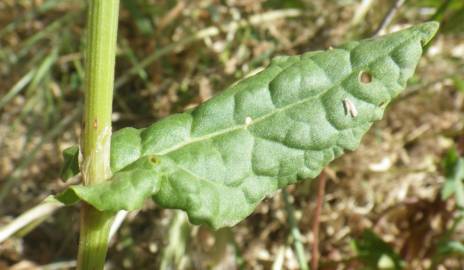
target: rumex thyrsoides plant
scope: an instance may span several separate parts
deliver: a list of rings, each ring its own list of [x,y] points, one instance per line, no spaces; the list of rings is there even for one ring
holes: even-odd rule
[[[413,74],[424,47],[436,33],[439,24],[432,22],[425,23],[385,36],[351,42],[326,51],[309,52],[302,55],[275,57],[267,68],[253,76],[239,81],[208,101],[189,111],[173,115],[142,129],[124,128],[111,135],[110,119],[114,62],[114,47],[111,55],[101,47],[105,34],[98,29],[105,23],[112,26],[107,42],[115,44],[117,1],[90,0],[87,62],[86,107],[83,150],[84,161],[79,165],[85,181],[83,185],[72,186],[55,198],[66,204],[84,201],[83,228],[86,233],[81,234],[81,245],[86,245],[85,240],[105,241],[112,214],[121,209],[132,210],[141,208],[145,199],[152,198],[159,207],[183,209],[193,224],[206,224],[215,229],[236,224],[249,215],[263,198],[277,190],[300,180],[315,178],[327,164],[347,151],[356,149],[362,137],[376,120],[381,119],[386,107],[406,86],[407,81]],[[95,222],[95,226],[90,229],[84,222]]]

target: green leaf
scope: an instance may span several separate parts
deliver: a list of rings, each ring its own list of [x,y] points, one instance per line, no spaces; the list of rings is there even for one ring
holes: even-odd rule
[[[464,208],[464,185],[462,182],[464,179],[464,158],[460,157],[456,149],[457,148],[452,148],[447,154],[444,160],[444,164],[445,174],[446,180],[441,190],[441,196],[444,201],[454,194],[455,196],[458,207]]]
[[[371,230],[365,230],[362,234],[360,238],[354,241],[354,246],[359,259],[364,262],[369,269],[394,269],[396,270],[403,269],[404,265],[404,262],[401,258],[393,249],[389,244],[384,241]]]
[[[443,161],[443,166],[445,170],[445,176],[449,177],[450,176],[454,174],[455,170],[456,163],[460,157],[456,147],[452,147],[446,154],[446,155]]]
[[[455,86],[456,88],[459,92],[464,93],[464,80],[456,75],[452,78]]]
[[[78,159],[79,155],[79,146],[75,145],[77,146],[72,146],[64,150],[63,153],[64,163],[60,173],[62,180],[66,182],[68,179],[78,174],[79,172],[79,163]]]
[[[454,240],[450,240],[439,244],[438,251],[439,254],[448,256],[453,254],[462,255],[460,256],[464,255],[464,244],[458,241]]]
[[[140,209],[143,205],[144,200],[159,191],[160,183],[164,179],[163,172],[159,171],[157,166],[158,162],[154,156],[147,156],[140,159],[121,171],[114,174],[110,181],[101,182],[95,185],[89,186],[76,185],[71,187],[64,192],[56,196],[56,199],[65,204],[68,205],[78,202],[79,200],[83,200],[92,205],[100,211],[117,211],[122,209],[131,210]]]
[[[151,196],[159,206],[185,210],[193,223],[207,224],[215,228],[234,225],[250,214],[264,197],[283,187],[303,179],[315,178],[327,164],[345,151],[357,148],[363,135],[375,121],[381,119],[387,104],[405,88],[407,80],[411,77],[420,58],[423,46],[433,37],[438,27],[438,23],[430,22],[382,37],[349,43],[335,49],[307,53],[300,56],[290,56],[276,57],[266,69],[256,75],[240,81],[213,98],[191,111],[170,116],[144,129],[125,128],[115,133],[112,138],[111,157],[112,170],[116,178],[121,170],[126,171],[128,165],[132,170],[137,169],[139,159],[154,155],[159,162],[154,167],[154,175],[139,176],[138,180],[151,188]],[[150,193],[134,189],[130,194],[119,187],[135,180],[126,175],[96,187],[83,188],[72,187],[74,194],[101,210],[115,210],[123,204],[118,200],[125,200],[125,209],[141,206],[140,201]],[[137,203],[128,203],[134,199]]]
[[[443,185],[441,191],[441,196],[444,201],[453,195],[456,189],[455,180],[452,176],[454,173],[456,164],[458,159],[459,159],[459,155],[456,148],[451,148],[447,153],[444,159],[443,160],[443,166],[445,173],[446,180]]]

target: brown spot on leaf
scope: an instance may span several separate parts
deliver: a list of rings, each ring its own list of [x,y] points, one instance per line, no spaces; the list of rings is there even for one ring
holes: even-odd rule
[[[154,164],[156,164],[160,161],[154,156],[151,156],[149,159],[150,162]]]
[[[367,71],[362,71],[359,76],[359,81],[366,84],[371,82],[372,80],[372,75]]]

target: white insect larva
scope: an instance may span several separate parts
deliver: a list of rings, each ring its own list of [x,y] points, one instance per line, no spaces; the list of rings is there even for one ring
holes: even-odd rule
[[[345,113],[348,114],[350,114],[353,118],[357,116],[358,114],[358,112],[355,106],[349,99],[345,98],[344,100],[343,98],[343,104],[345,109]]]
[[[247,126],[251,124],[252,122],[252,118],[250,117],[246,117],[245,120],[245,125]]]

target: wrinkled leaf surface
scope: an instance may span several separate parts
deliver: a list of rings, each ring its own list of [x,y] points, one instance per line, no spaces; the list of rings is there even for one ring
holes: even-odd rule
[[[70,202],[81,198],[101,210],[115,211],[121,209],[132,210],[141,207],[141,201],[150,196],[161,207],[184,209],[193,223],[207,224],[215,228],[234,225],[250,214],[264,197],[283,187],[303,179],[315,178],[327,164],[345,151],[357,148],[363,135],[375,121],[381,119],[387,104],[405,88],[407,80],[412,76],[422,53],[422,48],[434,35],[438,27],[437,23],[431,22],[381,37],[348,43],[332,50],[311,52],[298,56],[275,57],[266,69],[256,75],[236,83],[218,95],[189,112],[172,115],[144,129],[124,128],[112,136],[111,163],[114,176],[112,181],[89,187],[74,187],[57,197]],[[137,164],[148,157],[155,160],[151,169],[140,168]]]

